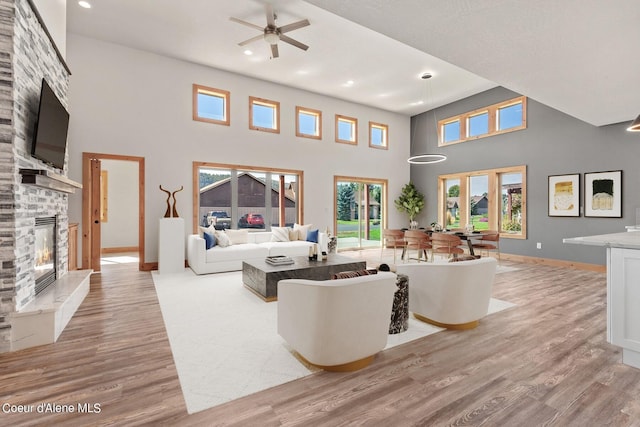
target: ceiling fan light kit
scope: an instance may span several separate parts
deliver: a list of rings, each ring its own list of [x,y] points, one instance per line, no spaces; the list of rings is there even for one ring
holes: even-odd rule
[[[262,32],[262,34],[258,35],[239,43],[240,46],[244,46],[257,40],[262,39],[268,43],[271,47],[272,58],[279,58],[278,42],[282,41],[305,51],[310,47],[283,34],[311,25],[307,18],[293,23],[278,27],[276,24],[277,15],[274,13],[272,5],[266,3],[265,7],[267,24],[264,28],[235,17],[230,17],[231,21],[253,28]]]

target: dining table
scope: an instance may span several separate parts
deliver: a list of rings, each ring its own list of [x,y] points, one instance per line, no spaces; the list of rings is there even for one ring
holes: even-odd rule
[[[473,245],[473,239],[482,239],[483,235],[481,232],[477,231],[470,232],[466,231],[443,231],[444,233],[451,234],[457,236],[463,240],[466,240],[468,247],[470,256],[475,256]]]

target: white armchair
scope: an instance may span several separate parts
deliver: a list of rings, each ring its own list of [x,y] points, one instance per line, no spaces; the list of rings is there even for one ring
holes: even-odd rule
[[[417,319],[442,327],[450,329],[473,329],[479,324],[479,320],[487,314],[497,265],[496,258],[487,257],[474,260],[448,263],[435,263],[403,264],[397,265],[397,274],[406,274],[409,278],[409,309]]]
[[[376,353],[386,347],[395,288],[396,274],[388,272],[380,272],[377,274],[345,279],[318,281],[299,279],[281,280],[278,284],[278,333],[301,357],[311,364],[326,370],[335,371],[351,371],[360,369],[370,364]]]

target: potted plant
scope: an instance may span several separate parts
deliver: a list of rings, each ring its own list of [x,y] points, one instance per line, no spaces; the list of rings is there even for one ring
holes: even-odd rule
[[[411,181],[402,188],[401,194],[394,202],[396,207],[400,212],[404,212],[409,216],[410,228],[414,229],[417,228],[417,223],[414,218],[421,212],[425,205],[424,194],[420,193]]]

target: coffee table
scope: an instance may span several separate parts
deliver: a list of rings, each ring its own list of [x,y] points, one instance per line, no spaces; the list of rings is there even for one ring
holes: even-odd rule
[[[366,261],[358,261],[340,255],[330,254],[326,260],[311,261],[306,257],[292,257],[294,264],[279,266],[270,265],[263,259],[248,260],[243,262],[242,277],[244,285],[249,289],[268,302],[277,300],[277,285],[279,280],[290,279],[329,280],[333,274],[340,272],[366,269]]]

